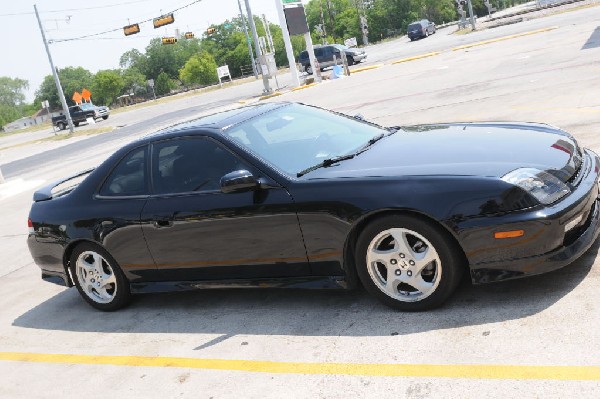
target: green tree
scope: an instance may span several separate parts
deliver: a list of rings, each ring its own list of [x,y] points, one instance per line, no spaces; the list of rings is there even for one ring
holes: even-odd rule
[[[180,70],[179,75],[180,79],[187,87],[195,84],[206,85],[217,82],[218,78],[216,70],[217,66],[213,56],[208,53],[205,51],[193,56],[186,62],[184,67]]]
[[[72,98],[75,91],[80,92],[85,88],[89,89],[92,85],[94,75],[89,71],[81,67],[68,67],[59,70],[59,76],[65,97],[68,105],[74,105]],[[48,99],[51,108],[60,108],[61,104],[53,77],[52,75],[47,75],[38,89],[35,94],[36,101],[41,102]]]
[[[107,105],[111,105],[119,94],[121,93],[125,85],[124,81],[119,71],[111,70],[103,70],[96,73],[94,77],[91,90],[92,96],[92,101],[98,104]]]
[[[24,103],[25,99],[24,91],[29,87],[27,80],[16,78],[4,77],[0,77],[0,127],[15,120],[16,120],[25,115],[24,113],[27,109],[27,104]]]
[[[163,95],[168,94],[171,90],[175,88],[175,85],[167,73],[161,71],[155,80],[155,93],[158,95]]]
[[[121,94],[128,94],[132,93],[137,96],[144,96],[148,93],[147,81],[146,76],[134,68],[129,68],[121,71],[121,75],[123,79],[124,85],[123,89]]]
[[[171,79],[179,79],[179,71],[185,64],[190,57],[200,52],[201,48],[199,39],[180,39],[177,43],[170,45],[163,45],[160,38],[156,38],[151,40],[150,44],[146,48],[146,61],[144,66],[139,71],[149,78],[157,79],[158,75],[162,72],[166,73]]]

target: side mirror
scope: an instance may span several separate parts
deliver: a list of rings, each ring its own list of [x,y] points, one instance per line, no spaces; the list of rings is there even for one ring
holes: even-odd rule
[[[256,189],[259,185],[258,179],[250,172],[246,170],[237,170],[229,173],[223,176],[220,180],[220,185],[222,193],[227,193],[249,191]]]

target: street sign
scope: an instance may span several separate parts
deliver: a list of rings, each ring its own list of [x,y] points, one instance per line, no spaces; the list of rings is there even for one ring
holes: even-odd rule
[[[228,65],[223,65],[225,66],[218,67],[217,70],[218,76],[220,79],[224,77],[230,77],[230,74]]]

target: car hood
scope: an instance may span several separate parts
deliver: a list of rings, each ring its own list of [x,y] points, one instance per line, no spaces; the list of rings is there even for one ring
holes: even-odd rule
[[[363,49],[351,48],[350,48],[343,50],[347,53],[354,54],[361,54],[365,53],[365,50]]]
[[[522,123],[467,123],[462,124],[426,125],[399,128],[397,132],[380,140],[367,150],[352,159],[346,160],[332,166],[318,169],[306,175],[310,178],[386,177],[406,175],[418,176],[429,175],[479,176],[500,177],[516,169],[525,167],[548,171],[564,181],[571,179],[581,165],[581,151],[573,137],[561,130],[544,124]]]

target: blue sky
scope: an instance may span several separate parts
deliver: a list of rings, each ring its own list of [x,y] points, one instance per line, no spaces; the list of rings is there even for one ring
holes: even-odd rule
[[[34,94],[45,76],[51,72],[32,5],[37,4],[48,39],[66,39],[106,31],[155,17],[190,3],[194,0],[161,1],[155,0],[97,0],[92,2],[67,0],[37,1],[26,0],[14,1],[3,0],[0,10],[0,53],[2,57],[0,64],[0,76],[18,77],[29,81],[30,87],[27,93],[27,101],[32,101]],[[175,34],[175,29],[182,31],[193,31],[198,36],[212,24],[220,23],[239,14],[237,0],[203,0],[175,13],[175,23],[155,30],[150,22],[140,25],[141,33],[127,37],[120,31],[82,40],[55,43],[50,46],[55,65],[60,68],[68,66],[81,66],[93,72],[103,69],[117,68],[120,55],[131,48],[143,50],[152,38]],[[254,15],[265,14],[270,22],[278,24],[275,0],[249,0]]]

